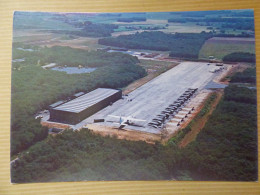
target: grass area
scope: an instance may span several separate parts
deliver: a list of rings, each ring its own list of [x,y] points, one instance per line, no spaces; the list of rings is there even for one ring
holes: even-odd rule
[[[13,42],[25,42],[25,43],[29,42],[40,41],[49,40],[54,37],[51,35],[46,35],[42,36],[44,35],[31,34],[33,35],[13,37]]]
[[[207,29],[207,26],[199,26],[195,24],[197,23],[188,22],[190,23],[169,23],[169,25],[167,29],[165,29],[159,30],[166,33],[199,33],[203,31],[207,32],[211,31]]]
[[[88,48],[88,50],[97,50],[98,48],[102,48],[105,46],[98,44],[98,38],[93,38],[85,37],[81,39],[85,41],[78,43],[79,44],[85,46],[89,47]]]
[[[167,70],[171,67],[172,67],[173,63],[174,64],[176,63],[166,61],[162,61],[148,60],[140,59],[140,64],[138,64],[147,70],[152,69],[157,71],[158,70],[163,71],[163,72]]]
[[[167,25],[169,25],[166,29],[150,30],[144,30],[146,31],[160,31],[166,33],[199,33],[203,31],[207,32],[211,31],[207,29],[207,26],[199,26],[194,23],[170,23]],[[122,27],[128,24],[118,24],[120,25],[119,29],[121,29],[116,31],[117,32],[112,33],[112,36],[127,35],[131,34],[135,34],[138,31],[138,32],[142,32],[143,30],[134,30],[130,31],[126,29],[125,29]],[[167,24],[167,20],[166,22],[163,22],[159,20],[148,20],[145,22],[140,23],[142,24],[134,23],[138,26],[142,26],[142,25],[146,26],[148,25],[152,27],[158,26],[159,25],[163,25]],[[134,25],[131,23],[127,25],[129,26]]]
[[[232,43],[228,42],[226,43],[220,42],[222,43],[216,42],[212,42],[209,40],[205,42],[201,49],[199,53],[199,58],[208,58],[209,56],[213,56],[217,58],[217,59],[221,59],[225,56],[232,53],[237,52],[244,52],[255,53],[255,44],[251,43],[236,43],[235,41]]]
[[[72,40],[76,38],[76,36],[70,35],[64,35],[62,36],[61,36],[60,40]]]

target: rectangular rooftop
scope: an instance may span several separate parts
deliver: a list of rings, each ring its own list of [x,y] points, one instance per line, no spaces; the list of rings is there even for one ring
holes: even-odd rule
[[[99,88],[97,89],[92,91],[88,93],[70,101],[54,108],[54,110],[58,110],[70,112],[74,113],[78,113],[92,106],[106,98],[111,96],[112,95],[116,94],[119,90],[104,88]]]

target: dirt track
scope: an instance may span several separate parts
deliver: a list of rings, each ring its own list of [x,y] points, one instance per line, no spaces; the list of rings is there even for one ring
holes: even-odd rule
[[[148,143],[154,144],[157,141],[161,141],[161,135],[149,133],[141,132],[127,129],[127,130],[115,128],[113,127],[104,126],[96,124],[88,124],[87,127],[95,133],[103,136],[107,136],[116,137],[119,139],[123,139],[135,141],[144,141]]]

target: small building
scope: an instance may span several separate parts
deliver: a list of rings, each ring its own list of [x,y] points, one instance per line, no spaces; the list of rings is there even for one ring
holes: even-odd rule
[[[50,121],[63,123],[68,124],[73,124],[73,125],[78,123],[102,109],[111,104],[111,102],[114,102],[122,98],[122,91],[120,90],[111,89],[103,88],[99,88],[97,89],[92,91],[86,94],[80,96],[59,106],[50,109]]]

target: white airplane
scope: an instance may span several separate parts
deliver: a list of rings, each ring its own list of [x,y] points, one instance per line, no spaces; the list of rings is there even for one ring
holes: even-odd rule
[[[119,123],[116,123],[120,125],[119,128],[120,129],[121,129],[128,125],[133,125],[138,126],[140,125],[135,125],[134,122],[137,121],[144,122],[147,120],[137,119],[130,116],[126,117],[121,116],[109,115],[107,115],[114,118],[119,119]]]

